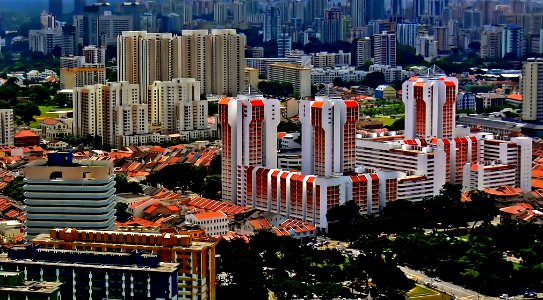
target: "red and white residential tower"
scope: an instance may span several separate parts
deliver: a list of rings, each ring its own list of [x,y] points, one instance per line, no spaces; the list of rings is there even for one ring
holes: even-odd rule
[[[271,168],[277,168],[277,127],[280,122],[280,102],[276,99],[264,99],[263,95],[255,94],[255,88],[249,87],[247,91],[235,98],[224,98],[219,101],[219,121],[221,126],[222,146],[222,196],[223,200],[229,200],[241,205],[245,205],[243,193],[245,168],[249,166],[260,166]]]
[[[425,139],[435,138],[442,139],[449,139],[454,137],[455,123],[456,97],[458,93],[458,80],[454,77],[448,77],[436,65],[427,70],[425,75],[413,77],[403,83],[402,90],[402,97],[405,107],[405,137],[408,139],[420,138]]]
[[[344,100],[338,96],[331,95],[328,87],[317,95],[315,101],[310,101],[302,100],[300,104],[300,120],[302,124],[302,173],[308,175],[312,174],[320,176],[342,175],[345,173],[353,172],[355,167],[355,147],[356,123],[359,117],[359,107],[357,102],[353,100]]]

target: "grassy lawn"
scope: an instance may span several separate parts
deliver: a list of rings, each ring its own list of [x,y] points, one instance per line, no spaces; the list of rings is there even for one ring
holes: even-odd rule
[[[40,112],[41,112],[40,116],[35,117],[36,121],[31,123],[30,126],[32,128],[40,128],[40,121],[48,117],[56,117],[56,114],[49,112],[60,111],[65,111],[74,109],[71,107],[66,107],[62,108],[54,106],[39,106]]]
[[[410,291],[409,291],[407,295],[410,297],[418,297],[422,296],[435,295],[437,292],[424,286],[418,285],[417,286]]]
[[[388,117],[374,117],[374,119],[381,121],[382,121],[384,126],[391,126],[394,122],[396,119]]]

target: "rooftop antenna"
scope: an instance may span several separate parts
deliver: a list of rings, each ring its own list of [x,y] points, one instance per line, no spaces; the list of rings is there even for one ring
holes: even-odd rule
[[[250,84],[244,89],[244,90],[240,92],[240,95],[252,96],[256,96],[257,95],[262,96],[263,94],[259,89]]]

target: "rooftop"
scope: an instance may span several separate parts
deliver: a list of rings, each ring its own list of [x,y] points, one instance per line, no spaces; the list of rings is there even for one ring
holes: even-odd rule
[[[25,285],[11,286],[0,286],[0,294],[10,292],[22,293],[39,294],[50,294],[60,289],[60,286],[64,283],[58,282],[40,282],[28,281],[23,283]],[[3,261],[5,254],[0,255],[0,261]]]
[[[57,267],[59,266],[68,267],[75,267],[92,266],[93,268],[107,270],[117,269],[118,270],[142,270],[144,267],[139,267],[135,265],[118,265],[106,264],[90,263],[76,262],[72,263],[68,262],[50,261],[37,261],[28,259],[24,259],[24,264],[39,265],[49,265]],[[169,263],[161,262],[158,267],[152,268],[145,268],[146,271],[151,272],[177,272],[179,264],[175,263]],[[0,262],[5,263],[11,263],[17,265],[21,264],[21,260],[10,259],[7,253],[2,253],[4,254],[0,254]],[[64,251],[69,252],[81,252],[77,250],[61,250],[55,249],[55,251],[60,252]],[[109,254],[120,255],[116,252],[99,252],[102,254]],[[124,255],[130,255],[129,253]]]

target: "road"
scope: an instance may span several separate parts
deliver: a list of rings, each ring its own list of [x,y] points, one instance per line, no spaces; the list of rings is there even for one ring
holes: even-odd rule
[[[482,295],[478,293],[453,284],[452,283],[440,281],[439,279],[432,278],[426,275],[421,272],[405,267],[400,267],[401,270],[407,275],[411,277],[419,283],[425,284],[429,283],[431,287],[435,289],[453,296],[457,299],[466,299],[464,300],[473,299],[498,299],[498,298]]]

